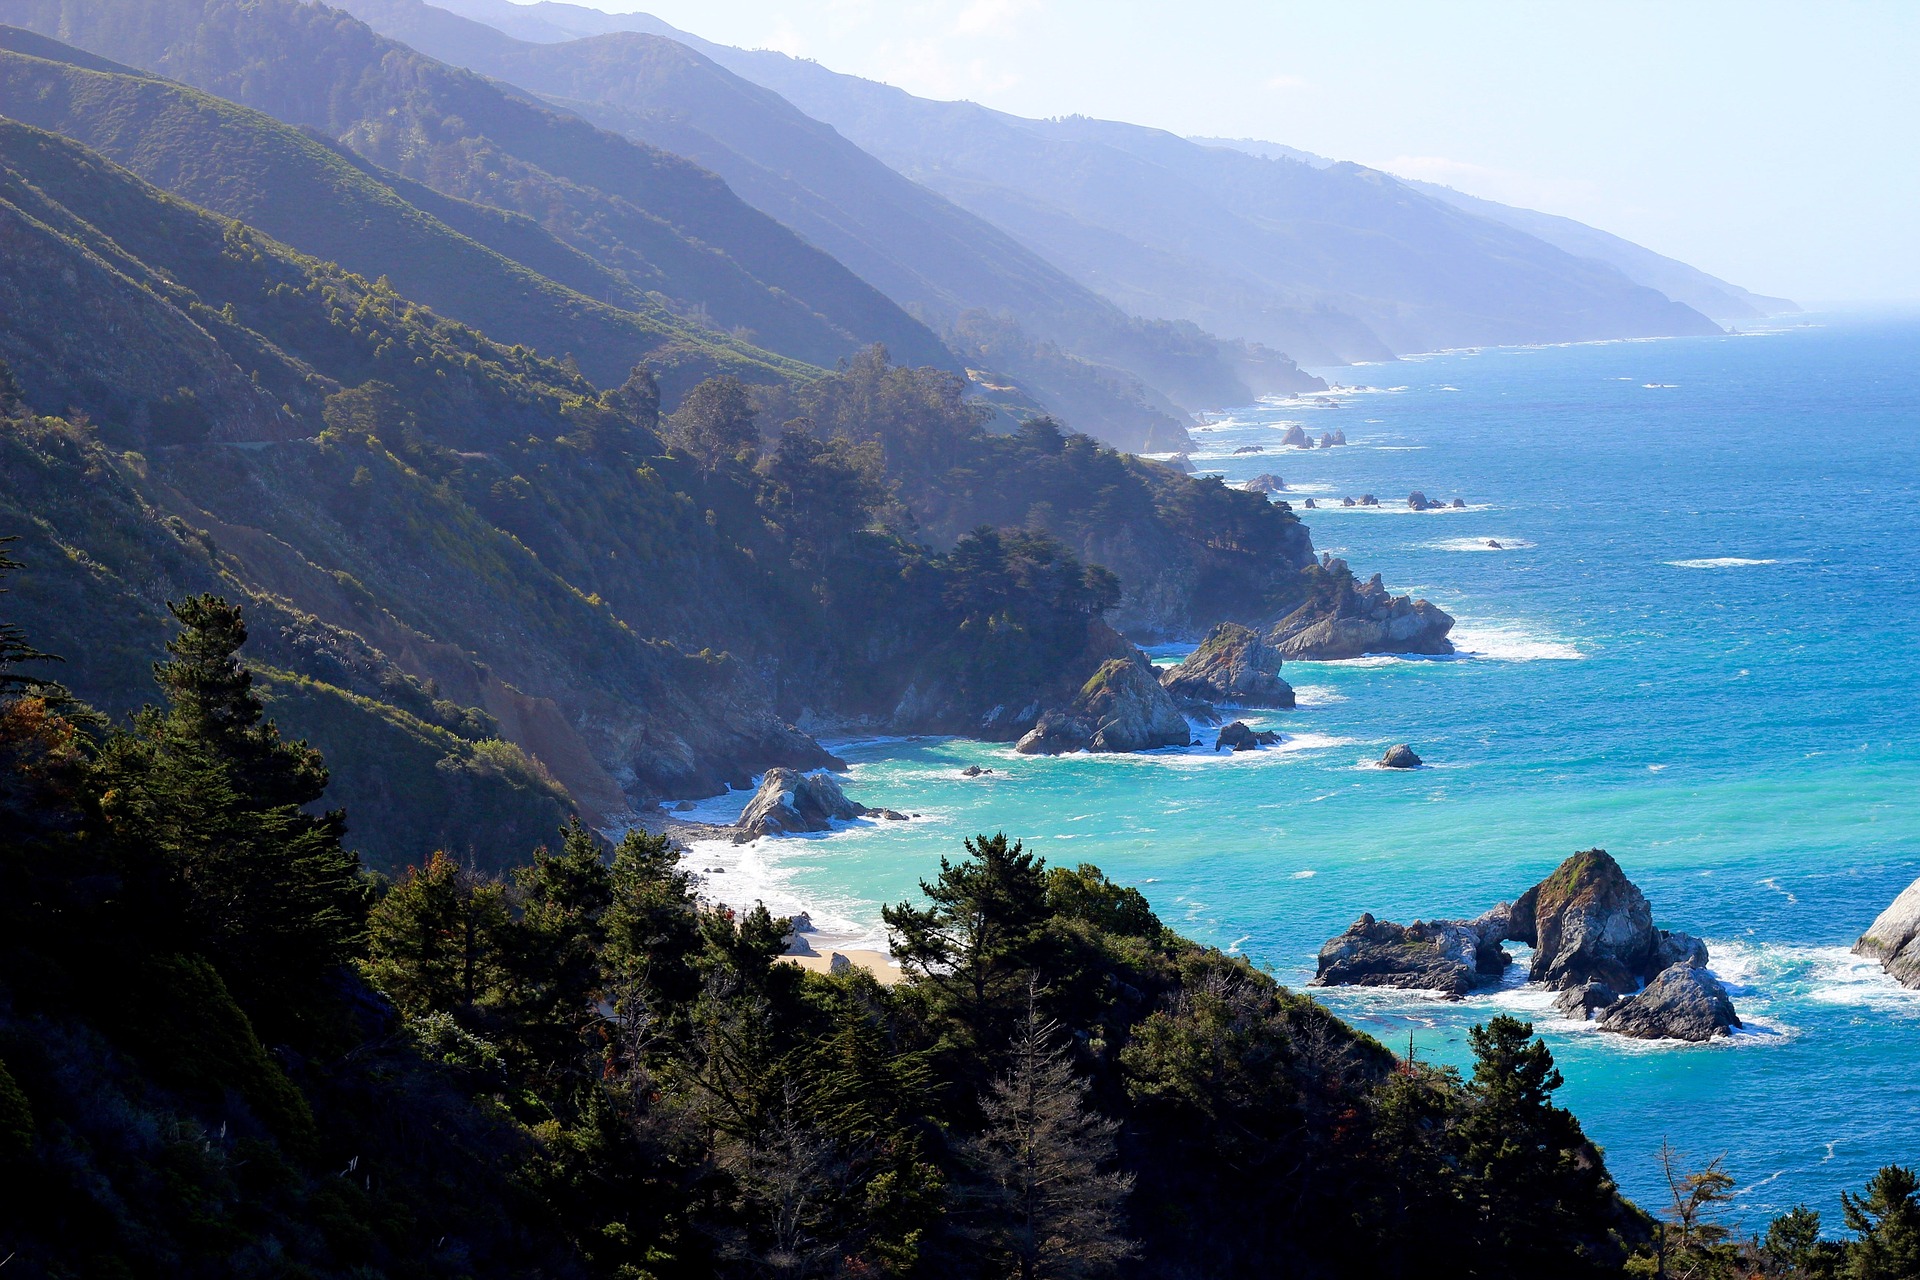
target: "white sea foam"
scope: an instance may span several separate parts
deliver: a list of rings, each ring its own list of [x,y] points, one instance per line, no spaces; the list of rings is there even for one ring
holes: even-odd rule
[[[1347,701],[1347,696],[1332,686],[1320,685],[1299,685],[1294,687],[1297,707],[1308,708],[1328,706]]]
[[[1767,565],[1779,563],[1778,559],[1770,558],[1713,557],[1709,558],[1688,559],[1662,562],[1669,566],[1690,569],[1716,569]]]
[[[1293,873],[1289,878],[1296,879],[1308,879],[1317,876],[1317,871],[1311,869],[1307,869]]]
[[[1469,627],[1456,627],[1450,636],[1459,652],[1477,659],[1511,662],[1580,660],[1587,656],[1572,642],[1540,635],[1512,625],[1483,624]]]
[[[1492,537],[1451,538],[1420,544],[1425,549],[1453,552],[1476,552],[1505,551],[1535,547],[1534,542],[1506,536]]]

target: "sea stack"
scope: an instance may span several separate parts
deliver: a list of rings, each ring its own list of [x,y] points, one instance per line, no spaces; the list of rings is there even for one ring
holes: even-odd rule
[[[836,780],[824,773],[809,775],[786,767],[767,770],[757,791],[739,816],[735,839],[742,842],[766,836],[830,830],[832,822],[851,820],[865,815],[871,811],[847,798]]]
[[[1398,744],[1389,748],[1377,763],[1380,768],[1407,770],[1420,768],[1424,762],[1413,750],[1409,744]]]
[[[1161,676],[1162,685],[1177,701],[1193,703],[1220,703],[1235,706],[1270,708],[1292,708],[1295,704],[1294,689],[1280,677],[1282,655],[1251,628],[1232,623],[1220,623],[1211,630],[1191,655]]]

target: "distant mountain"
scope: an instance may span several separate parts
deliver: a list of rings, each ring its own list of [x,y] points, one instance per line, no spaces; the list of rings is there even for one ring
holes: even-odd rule
[[[1448,187],[1415,180],[1400,179],[1413,187],[1461,209],[1511,226],[1574,255],[1607,263],[1635,282],[1657,290],[1719,321],[1748,321],[1801,310],[1793,301],[1757,294],[1627,240],[1569,218],[1511,206],[1468,195]]]
[[[126,166],[162,188],[370,279],[385,275],[398,291],[502,340],[573,358],[596,385],[618,384],[638,361],[653,354],[664,363],[691,358],[706,372],[722,367],[755,381],[800,372],[792,362],[690,324],[526,218],[449,198],[373,166],[349,150],[264,115],[179,84],[114,64],[19,28],[0,27],[0,115],[63,134]],[[473,234],[465,234],[404,198],[402,190],[448,214]],[[529,268],[534,261],[598,296],[589,297]]]
[[[552,45],[526,42],[419,0],[347,0],[346,7],[383,33],[442,60],[499,78],[618,132],[690,158],[724,177],[740,196],[829,251],[892,298],[955,340],[954,327],[968,313],[1026,341],[997,344],[993,373],[1046,382],[1045,402],[1073,425],[1130,448],[1167,448],[1184,441],[1181,408],[1216,407],[1266,393],[1313,389],[1320,384],[1275,354],[1132,318],[990,224],[903,176],[769,90],[735,75],[678,40],[625,31]]]
[[[1576,256],[1499,221],[1475,216],[1360,166],[1250,154],[1238,145],[1206,146],[1150,128],[1079,118],[1036,122],[966,103],[938,103],[774,52],[736,50],[697,39],[644,14],[608,15],[553,2],[521,7],[503,0],[446,0],[446,6],[529,39],[559,40],[624,28],[682,39],[735,73],[770,88],[896,168],[987,219],[1127,310],[1193,322],[1210,331],[1283,349],[1306,363],[1335,363],[1448,346],[1712,332],[1709,319],[1593,259]]]
[[[952,365],[952,357],[929,330],[840,263],[735,196],[718,177],[679,157],[613,134],[388,40],[343,12],[293,0],[155,0],[135,6],[70,4],[60,0],[7,0],[0,17],[106,57],[179,80],[337,139],[362,157],[450,198],[523,215],[638,293],[691,318],[788,356],[825,366],[872,342],[884,342],[903,362]],[[455,228],[474,236],[480,218]],[[303,75],[278,75],[278,68],[298,66]]]

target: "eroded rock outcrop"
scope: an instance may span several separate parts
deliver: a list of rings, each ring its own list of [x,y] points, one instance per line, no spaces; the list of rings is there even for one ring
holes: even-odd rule
[[[1511,961],[1501,946],[1507,919],[1499,908],[1473,921],[1437,920],[1403,926],[1363,914],[1346,932],[1330,940],[1319,953],[1316,975],[1309,985],[1323,986],[1346,985],[1380,986],[1433,991],[1456,997],[1498,978]]]
[[[1854,945],[1853,952],[1879,961],[1890,975],[1905,986],[1920,988],[1920,880],[1915,880],[1873,922]]]
[[[1364,583],[1355,583],[1345,561],[1330,558],[1323,566],[1329,585],[1271,627],[1266,639],[1288,660],[1333,660],[1355,658],[1370,654],[1402,653],[1440,656],[1454,653],[1454,647],[1447,637],[1454,625],[1453,617],[1428,601],[1390,594],[1377,573]]]
[[[1536,949],[1529,979],[1559,990],[1598,981],[1618,992],[1632,992],[1674,963],[1706,962],[1705,946],[1685,935],[1669,935],[1653,926],[1651,904],[1606,851],[1592,848],[1567,858],[1552,874],[1522,894],[1513,904],[1509,938]]]
[[[1275,473],[1262,473],[1239,486],[1243,491],[1264,494],[1284,493],[1286,487],[1284,479]]]
[[[1388,749],[1377,763],[1380,768],[1408,770],[1420,768],[1424,762],[1413,750],[1409,744],[1396,744]]]
[[[1599,1017],[1599,1029],[1642,1039],[1669,1038],[1700,1042],[1727,1035],[1742,1025],[1724,985],[1706,969],[1680,962],[1659,973],[1639,993],[1610,1005]]]
[[[1105,660],[1074,696],[1069,706],[1043,712],[1033,729],[1019,739],[1015,748],[1025,754],[1058,754],[1082,749],[1097,752],[1129,752],[1190,744],[1191,736],[1187,720],[1165,689],[1145,656],[1131,645],[1124,645],[1124,652]]]
[[[736,840],[743,841],[765,836],[830,830],[832,822],[851,820],[868,814],[867,808],[849,799],[832,776],[825,774],[806,774],[789,768],[768,769],[758,788],[736,822]]]
[[[1231,623],[1216,625],[1190,656],[1161,674],[1162,684],[1176,700],[1269,708],[1292,708],[1295,704],[1295,691],[1280,675],[1282,655],[1251,628]]]
[[[1504,903],[1471,921],[1436,920],[1403,927],[1367,915],[1322,948],[1314,985],[1350,984],[1417,988],[1460,995],[1499,976],[1509,962],[1502,944],[1516,941],[1535,948],[1528,979],[1559,993],[1553,1004],[1565,1016],[1582,1021],[1599,1014],[1599,1029],[1642,1038],[1711,1039],[1741,1025],[1725,988],[1707,968],[1706,944],[1688,934],[1656,929],[1646,897],[1603,849],[1578,852],[1509,905]]]
[[[1294,423],[1287,430],[1283,436],[1281,443],[1283,447],[1308,448],[1312,447],[1312,443],[1303,426]]]

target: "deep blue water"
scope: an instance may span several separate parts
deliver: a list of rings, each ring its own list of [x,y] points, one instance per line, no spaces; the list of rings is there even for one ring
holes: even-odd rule
[[[1464,658],[1287,665],[1303,707],[1247,719],[1292,735],[1282,748],[1232,758],[1196,752],[1039,760],[968,742],[896,739],[848,746],[855,797],[928,815],[923,821],[697,854],[721,896],[811,907],[853,938],[879,939],[878,903],[905,896],[966,833],[1005,828],[1056,861],[1090,861],[1145,890],[1168,923],[1304,984],[1319,945],[1365,909],[1390,919],[1474,914],[1521,891],[1578,848],[1607,847],[1651,898],[1659,924],[1703,935],[1749,1029],[1728,1043],[1698,1047],[1630,1042],[1560,1022],[1539,993],[1512,989],[1451,1004],[1413,996],[1324,991],[1318,997],[1396,1048],[1464,1063],[1466,1027],[1502,1008],[1532,1011],[1567,1077],[1560,1099],[1578,1113],[1629,1194],[1659,1204],[1654,1153],[1664,1137],[1698,1160],[1723,1153],[1744,1187],[1733,1218],[1750,1227],[1802,1200],[1837,1224],[1837,1196],[1887,1161],[1920,1161],[1920,993],[1901,990],[1845,948],[1920,869],[1920,746],[1911,681],[1920,661],[1920,321],[1823,318],[1819,324],[1747,336],[1449,354],[1337,373],[1379,389],[1339,396],[1340,406],[1263,404],[1201,432],[1196,464],[1236,481],[1278,470],[1298,501],[1374,492],[1386,507],[1305,512],[1317,544],[1456,614]],[[1348,448],[1231,457],[1239,444],[1276,445],[1289,422],[1346,430]],[[1365,767],[1392,742],[1410,741],[1431,767],[1407,775]],[[1470,508],[1414,514],[1403,503],[1414,488]],[[956,776],[968,761],[998,770],[977,782]]]

